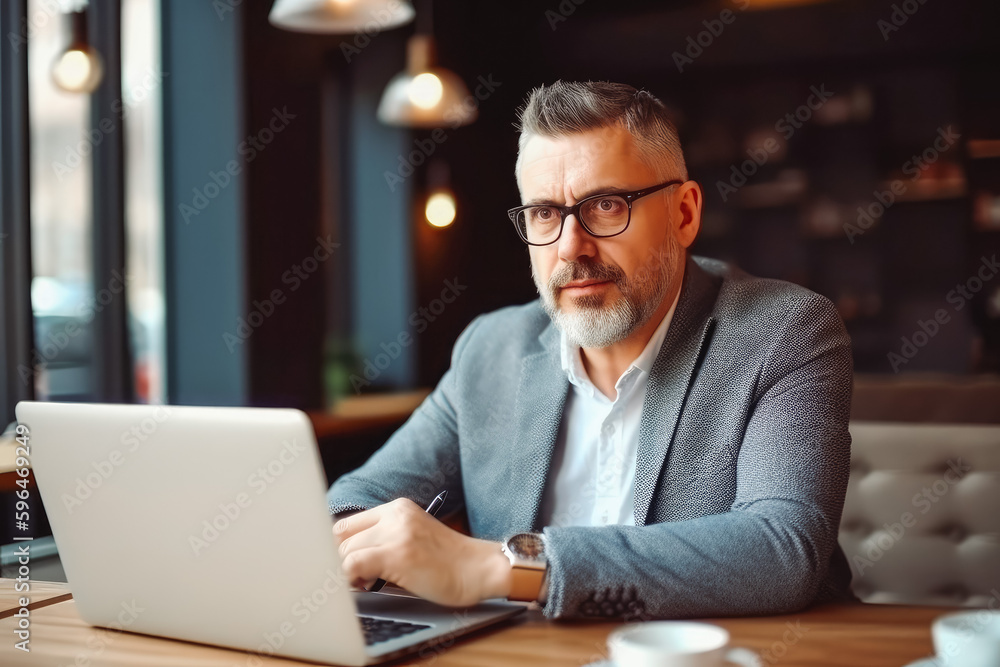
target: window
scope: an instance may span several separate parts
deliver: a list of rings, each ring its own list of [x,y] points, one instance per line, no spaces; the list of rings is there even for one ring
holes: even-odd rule
[[[101,109],[89,95],[65,92],[55,86],[51,76],[51,65],[69,42],[69,25],[50,0],[29,0],[29,87],[31,155],[31,209],[33,276],[31,292],[35,323],[36,396],[41,400],[102,400],[94,385],[94,317],[105,301],[126,294],[130,360],[136,399],[143,402],[164,402],[164,301],[163,294],[160,88],[164,77],[160,64],[158,0],[122,0],[121,53],[122,95]],[[92,251],[95,242],[93,150],[117,131],[123,133],[126,269],[123,275],[95,286]],[[95,33],[92,21],[89,34]]]

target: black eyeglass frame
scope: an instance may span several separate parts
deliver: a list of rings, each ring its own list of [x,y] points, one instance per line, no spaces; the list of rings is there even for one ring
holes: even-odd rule
[[[581,226],[587,233],[596,238],[608,238],[622,234],[628,229],[631,219],[632,203],[641,198],[671,186],[682,184],[689,181],[676,179],[653,186],[630,192],[613,192],[591,195],[570,206],[563,206],[552,204],[531,204],[508,209],[508,215],[522,241],[531,246],[547,246],[560,240],[567,216],[574,215]],[[602,235],[597,234],[588,228],[579,213],[581,207],[590,201],[611,196],[617,196],[622,198],[626,201],[628,212],[628,218],[624,227],[614,234]],[[545,243],[532,243],[526,238],[527,232],[522,230],[517,220],[518,215],[524,210],[536,207],[544,207],[557,209],[561,215],[559,232],[553,240]]]

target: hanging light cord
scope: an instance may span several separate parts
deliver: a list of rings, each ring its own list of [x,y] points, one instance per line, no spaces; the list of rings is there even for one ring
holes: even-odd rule
[[[433,0],[424,0],[422,9],[424,10],[417,13],[417,29],[415,33],[433,36]]]

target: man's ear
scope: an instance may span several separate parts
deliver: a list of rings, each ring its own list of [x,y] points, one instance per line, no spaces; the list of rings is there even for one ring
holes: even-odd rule
[[[700,229],[702,207],[703,203],[703,192],[697,181],[689,180],[679,186],[675,198],[677,209],[679,213],[676,232],[676,237],[683,248],[689,248],[695,240]]]

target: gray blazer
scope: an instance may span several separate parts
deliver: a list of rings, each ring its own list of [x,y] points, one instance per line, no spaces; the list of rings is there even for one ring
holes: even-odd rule
[[[836,539],[849,475],[850,437],[848,430],[852,382],[851,342],[835,309],[826,298],[787,282],[756,278],[716,260],[688,257],[680,300],[650,374],[643,408],[636,464],[635,526],[563,527],[539,525],[539,510],[570,383],[560,364],[560,335],[537,301],[478,316],[456,340],[450,369],[410,418],[361,468],[338,479],[327,493],[331,513],[369,508],[401,496],[425,505],[443,488],[450,492],[443,513],[465,509],[473,536],[498,541],[517,531],[545,531],[550,569],[546,617],[593,617],[660,618],[786,613],[820,600],[851,599],[849,567]]]

